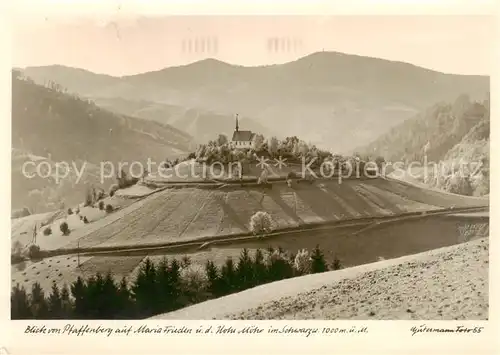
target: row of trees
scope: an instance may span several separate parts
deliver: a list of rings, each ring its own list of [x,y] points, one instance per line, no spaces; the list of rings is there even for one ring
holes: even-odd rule
[[[231,258],[227,258],[225,263],[219,267],[211,260],[207,261],[205,267],[196,267],[187,256],[180,261],[173,259],[168,261],[165,257],[159,264],[147,259],[141,263],[140,269],[134,280],[130,283],[124,278],[117,284],[110,273],[103,276],[99,273],[85,280],[80,277],[68,287],[64,285],[61,290],[54,282],[50,294],[46,297],[39,283],[33,283],[30,295],[23,287],[16,285],[11,291],[11,319],[141,319],[157,314],[171,311],[206,300],[219,297],[266,283],[311,273],[318,273],[341,268],[340,262],[336,259],[332,265],[328,266],[318,245],[312,252],[300,250],[295,256],[280,249],[269,248],[264,252],[258,248],[252,257],[246,248],[242,250],[237,263]]]
[[[225,161],[233,161],[243,159],[245,156],[250,159],[255,156],[263,156],[272,158],[276,158],[280,157],[285,158],[290,161],[299,160],[300,162],[301,157],[306,157],[306,160],[314,157],[319,158],[331,157],[333,155],[330,152],[319,149],[315,145],[309,144],[304,141],[300,140],[296,136],[290,137],[280,140],[274,136],[267,139],[261,134],[256,135],[254,148],[245,150],[243,153],[241,149],[234,149],[230,144],[227,136],[222,134],[215,140],[210,141],[206,144],[200,145],[195,153],[195,158],[199,159]]]
[[[380,171],[385,162],[384,158],[380,156],[372,157],[355,154],[352,156],[344,156],[320,149],[314,145],[306,143],[295,136],[286,138],[282,140],[272,137],[266,140],[263,135],[257,135],[254,148],[241,149],[237,149],[231,145],[225,135],[219,135],[218,139],[210,141],[206,144],[199,145],[196,151],[189,156],[199,161],[210,164],[216,161],[224,164],[228,164],[233,162],[248,163],[255,163],[259,157],[264,157],[273,159],[278,158],[286,159],[287,164],[292,163],[302,163],[302,159],[313,169],[319,168],[321,164],[327,161],[333,163],[325,167],[332,166],[337,171],[345,171],[341,169],[364,171],[364,164],[368,161],[373,161]],[[349,164],[351,168],[346,168]]]

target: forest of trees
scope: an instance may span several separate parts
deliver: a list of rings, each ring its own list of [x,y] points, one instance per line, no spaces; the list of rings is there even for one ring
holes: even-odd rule
[[[373,142],[360,150],[369,154],[379,154],[389,161],[422,161],[425,154],[428,161],[439,161],[443,159],[449,150],[461,141],[476,125],[482,122],[489,126],[490,116],[490,108],[489,97],[482,101],[474,101],[467,95],[462,95],[451,103],[438,103],[411,119],[407,120],[401,124],[396,126]]]
[[[407,167],[410,163],[418,163],[420,167],[428,165],[424,176],[415,170],[411,171],[413,177],[430,186],[439,188],[456,194],[481,196],[489,193],[490,129],[490,102],[489,97],[482,101],[471,100],[468,95],[461,95],[452,103],[438,103],[414,118],[406,121],[392,129],[387,133],[361,150],[385,157],[389,162],[403,162]]]
[[[199,162],[210,164],[217,162],[224,164],[239,162],[243,165],[251,163],[257,163],[260,157],[271,159],[277,159],[281,157],[287,164],[302,164],[304,161],[311,170],[318,170],[323,163],[329,163],[323,165],[325,175],[331,174],[328,169],[332,169],[337,174],[344,174],[345,171],[363,173],[365,168],[366,162],[370,161],[380,169],[385,160],[381,156],[373,157],[366,155],[354,154],[349,156],[337,154],[319,148],[313,144],[309,144],[295,136],[285,138],[281,140],[273,136],[267,139],[262,135],[257,135],[254,148],[238,149],[234,148],[229,142],[226,136],[220,134],[217,139],[209,141],[208,143],[199,145],[196,152],[191,153],[188,157],[177,162],[188,159],[195,159]],[[168,161],[169,166],[176,165]]]
[[[208,162],[218,161],[225,163],[246,159],[251,160],[258,156],[262,156],[272,158],[276,158],[280,157],[285,158],[290,162],[296,162],[300,163],[303,156],[308,161],[314,158],[321,162],[328,157],[333,157],[332,153],[318,148],[314,145],[309,144],[295,136],[280,140],[274,136],[267,139],[262,135],[258,134],[255,141],[255,148],[251,149],[236,149],[232,148],[226,136],[221,134],[217,139],[209,141],[208,143],[199,145],[194,155],[196,159]]]
[[[86,279],[79,277],[69,286],[65,285],[60,289],[54,282],[50,293],[47,297],[38,282],[33,283],[30,294],[20,285],[13,286],[11,294],[11,319],[141,319],[182,308],[192,304],[219,297],[271,282],[312,273],[318,273],[341,268],[340,262],[336,257],[331,265],[327,265],[322,250],[318,246],[311,252],[301,249],[295,256],[280,249],[269,248],[265,251],[257,249],[252,257],[247,249],[243,249],[237,261],[229,257],[224,264],[219,267],[211,260],[207,261],[204,269],[196,270],[188,257],[169,260],[165,258],[158,263],[152,262],[148,257],[141,263],[140,270],[133,281],[129,283],[125,277],[117,284],[110,273],[103,275],[98,273]]]

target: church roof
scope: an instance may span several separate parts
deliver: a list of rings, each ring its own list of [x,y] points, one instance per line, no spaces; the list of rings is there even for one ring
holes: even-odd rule
[[[245,131],[237,130],[239,131],[234,131],[232,139],[232,141],[252,141],[255,136],[255,134],[251,131]]]

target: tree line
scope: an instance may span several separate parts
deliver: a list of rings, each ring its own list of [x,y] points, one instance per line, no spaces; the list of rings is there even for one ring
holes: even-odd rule
[[[189,305],[237,292],[267,283],[312,273],[318,273],[342,268],[340,262],[336,257],[332,264],[328,265],[320,248],[318,246],[311,252],[304,249],[292,255],[280,248],[275,249],[271,247],[264,251],[257,249],[252,256],[246,248],[242,250],[236,263],[230,256],[221,266],[217,266],[212,260],[208,260],[204,266],[197,269],[188,257],[169,260],[165,257],[156,263],[147,258],[143,261],[135,278],[129,283],[125,277],[117,283],[110,272],[105,275],[98,273],[86,279],[79,277],[68,288],[66,284],[60,289],[54,281],[50,292],[47,297],[38,282],[33,283],[30,294],[19,283],[11,289],[11,319],[141,319],[182,308]]]

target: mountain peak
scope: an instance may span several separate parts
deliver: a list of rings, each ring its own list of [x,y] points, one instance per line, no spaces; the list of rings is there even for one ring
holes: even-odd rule
[[[184,66],[189,67],[198,66],[205,67],[233,67],[233,65],[217,59],[213,58],[208,58],[193,62]]]

